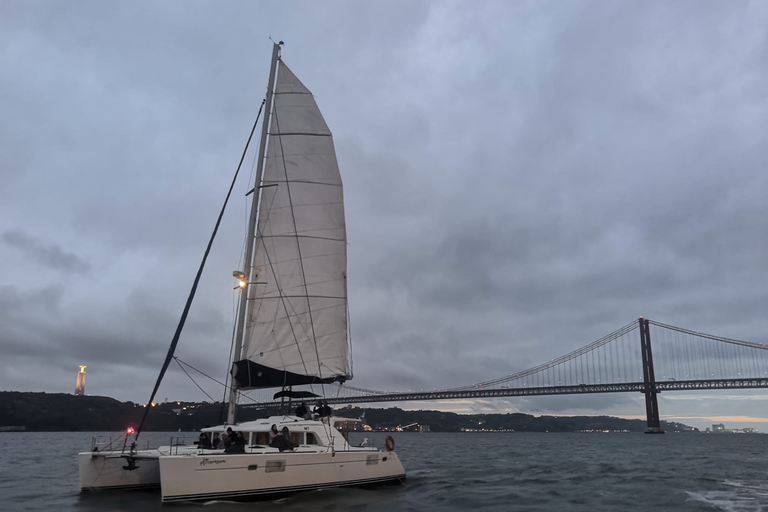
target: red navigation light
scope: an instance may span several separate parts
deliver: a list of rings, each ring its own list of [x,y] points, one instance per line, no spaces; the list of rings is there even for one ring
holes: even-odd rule
[[[128,427],[127,430],[127,434],[130,435],[134,434],[135,433],[135,429],[132,427]]]

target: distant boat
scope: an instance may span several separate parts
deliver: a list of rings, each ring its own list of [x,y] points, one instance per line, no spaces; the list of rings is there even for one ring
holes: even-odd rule
[[[81,490],[160,486],[163,501],[238,499],[332,487],[371,484],[405,479],[406,472],[394,449],[394,439],[386,437],[386,450],[351,445],[336,426],[349,418],[306,419],[297,415],[284,415],[236,424],[238,389],[279,388],[275,398],[297,399],[321,396],[305,391],[293,391],[293,386],[342,382],[352,378],[348,362],[346,255],[346,234],[342,186],[332,136],[310,92],[280,58],[280,44],[274,44],[266,100],[268,114],[264,120],[243,269],[234,273],[241,290],[227,424],[203,429],[205,443],[231,429],[244,435],[242,453],[227,453],[223,450],[175,444],[154,450],[123,449],[113,443],[79,454]],[[288,430],[283,448],[270,445],[271,426]]]

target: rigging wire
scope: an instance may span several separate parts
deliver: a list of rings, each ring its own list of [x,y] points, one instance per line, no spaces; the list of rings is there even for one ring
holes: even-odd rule
[[[345,294],[347,298],[346,301],[347,330],[348,338],[348,367],[350,380],[354,376],[353,362],[353,357],[352,350],[353,342],[352,338],[351,321],[351,314],[349,306],[349,295],[347,285],[347,277],[345,272]]]
[[[278,110],[275,105],[272,114],[277,130],[277,136],[280,147],[280,154],[283,165],[283,169],[285,176],[285,184],[290,206],[291,217],[296,235],[296,243],[301,271],[302,280],[304,285],[307,307],[307,312],[311,330],[313,346],[314,346],[322,395],[324,400],[326,399],[325,384],[323,381],[323,374],[321,361],[317,344],[317,338],[312,313],[312,309],[302,254],[292,197],[289,177],[287,173],[287,165],[285,159],[285,155],[279,121]],[[298,341],[295,337],[292,324],[291,327],[300,357],[306,373],[308,373],[304,359]],[[330,435],[330,417],[328,417],[327,431]],[[348,299],[345,296],[345,304]],[[345,293],[346,291],[346,282],[345,284]]]
[[[266,258],[274,279],[279,298],[285,312],[288,323],[298,351],[305,373],[309,374],[302,353],[300,349],[298,339],[293,324],[290,320],[291,316],[288,306],[286,303],[286,297],[280,284],[277,273],[274,267],[275,266],[263,240],[261,229],[257,226],[258,239],[262,240],[262,243],[264,247],[264,254]],[[295,316],[298,317],[298,313],[291,307]],[[274,315],[277,316],[277,310]]]
[[[309,324],[312,331],[312,343],[315,349],[315,356],[317,359],[317,371],[320,378],[320,389],[324,400],[326,399],[325,390],[325,384],[323,381],[323,370],[320,361],[320,353],[317,347],[317,336],[315,333],[315,324],[312,318],[312,305],[309,299],[309,289],[307,285],[307,275],[304,269],[304,261],[301,254],[301,244],[299,241],[299,229],[296,223],[296,213],[293,208],[293,197],[291,193],[291,183],[288,177],[288,167],[285,161],[285,151],[283,148],[283,137],[280,131],[280,118],[277,113],[277,105],[275,105],[272,111],[272,117],[275,121],[275,125],[277,129],[277,140],[280,145],[280,156],[283,163],[283,172],[285,175],[285,188],[288,195],[288,201],[290,205],[291,219],[293,222],[293,230],[296,235],[296,247],[299,257],[299,264],[301,268],[301,276],[304,283],[304,291],[307,301],[307,313],[309,317]],[[305,373],[309,374],[298,340],[292,324],[289,319],[296,346]],[[328,434],[330,434],[330,416],[328,419]],[[301,322],[297,314],[297,319],[301,327]],[[282,289],[279,295],[283,295]],[[290,309],[294,309],[292,304]],[[287,376],[287,371],[283,376]],[[287,309],[285,314],[288,315]]]
[[[322,384],[323,375],[321,362],[317,345],[317,341],[312,314],[312,309],[309,294],[301,247],[299,240],[298,230],[291,191],[290,182],[288,177],[286,164],[279,119],[277,108],[273,108],[273,117],[275,121],[278,133],[278,141],[280,145],[280,150],[286,182],[286,189],[290,206],[291,217],[296,235],[296,242],[303,283],[305,290],[307,305],[307,311],[312,334],[312,339],[316,355],[319,376],[321,380],[321,388],[323,392],[323,396],[325,399],[325,392],[323,382]]]
[[[256,234],[257,244],[259,240],[264,248],[264,254],[275,282],[280,301],[285,311],[286,317],[300,357],[306,374],[308,373],[299,344],[293,324],[290,320],[291,315],[288,308],[279,279],[265,242],[264,241],[265,237],[258,223],[256,226]],[[276,191],[272,197],[270,205],[266,210],[266,222],[268,222],[271,215],[272,209],[277,194]],[[276,116],[276,107],[273,102],[272,116]],[[285,387],[285,380],[288,376],[284,371],[284,376],[283,387]],[[256,188],[259,184],[255,184],[254,193],[257,193]],[[279,311],[275,310],[275,319]],[[298,316],[298,313],[294,310],[293,312]],[[278,353],[282,358],[282,355],[279,351]],[[258,317],[258,310],[256,314]]]
[[[174,357],[174,361],[175,360],[177,364],[181,369],[198,388],[207,397],[213,402],[215,402],[215,401],[212,396],[205,391],[192,377],[181,364],[178,359],[179,358]]]
[[[220,225],[230,197],[231,195],[248,148],[266,100],[264,100],[260,108],[244,149],[225,199],[208,243],[188,297],[179,322],[159,375],[152,392],[148,403],[152,403],[173,356],[186,320],[208,257]],[[134,443],[138,440],[149,411],[151,408],[147,407],[145,410],[135,436]]]
[[[243,268],[246,248],[251,233],[247,233],[250,214],[248,208],[249,202],[248,193],[244,198],[244,206],[243,231],[246,232],[241,249],[237,267],[238,269]],[[237,318],[239,307],[239,301],[236,293],[233,293],[233,330],[229,355],[227,360],[229,366],[232,356],[236,340]],[[250,184],[254,176],[256,164],[258,157],[258,152],[255,152],[253,158],[247,183]],[[222,421],[227,407],[226,402],[226,394],[228,389],[225,385],[220,420]],[[261,114],[261,110],[267,101],[265,97],[260,108],[259,115]],[[230,374],[230,367],[228,366],[226,373],[228,382]],[[258,193],[257,188],[257,184],[254,184],[254,189],[253,193]]]
[[[175,356],[173,358],[178,364],[186,366],[200,374],[205,377],[220,385],[225,387],[227,391],[232,387],[209,375]],[[255,403],[260,403],[259,401],[243,394],[241,397],[244,396],[250,400]],[[190,378],[194,383],[194,379]],[[211,398],[212,401],[216,401],[215,400]],[[190,375],[187,373],[188,377]]]

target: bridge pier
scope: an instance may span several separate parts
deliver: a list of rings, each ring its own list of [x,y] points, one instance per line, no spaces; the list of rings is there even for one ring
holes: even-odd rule
[[[651,434],[662,434],[665,432],[660,428],[660,423],[657,396],[658,392],[656,386],[653,364],[650,335],[649,320],[641,318],[639,320],[644,383],[643,390],[645,397],[647,420],[647,427],[644,433]]]

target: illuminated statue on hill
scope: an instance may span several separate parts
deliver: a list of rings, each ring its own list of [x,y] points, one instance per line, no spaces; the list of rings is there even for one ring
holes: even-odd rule
[[[84,395],[85,381],[85,371],[86,365],[80,365],[80,371],[77,376],[76,389],[74,394],[77,396]]]

